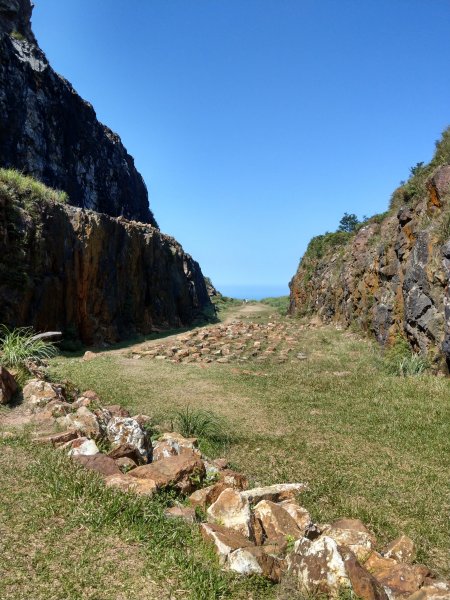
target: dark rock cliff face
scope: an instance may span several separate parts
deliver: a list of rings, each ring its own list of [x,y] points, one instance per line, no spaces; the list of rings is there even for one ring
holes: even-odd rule
[[[148,204],[148,195],[144,181],[135,168],[133,159],[127,152],[117,135],[98,121],[93,107],[78,96],[71,84],[53,70],[38,45],[31,30],[30,20],[32,8],[29,0],[0,0],[0,166],[15,168],[33,176],[51,187],[63,190],[68,193],[71,204],[115,216],[156,224]]]
[[[177,327],[189,324],[210,306],[202,273],[199,266],[174,239],[161,233],[151,226],[48,201],[31,201],[26,198],[18,199],[1,185],[0,190],[0,321],[12,326],[33,324],[38,330],[63,330],[86,343],[113,342],[134,332],[147,333],[162,327]]]
[[[420,351],[436,362],[450,364],[450,292],[449,287],[450,263],[450,164],[437,164],[449,161],[450,130],[447,130],[438,149],[437,157],[394,193],[391,209],[384,215],[371,219],[354,235],[327,234],[312,240],[290,284],[290,312],[297,316],[316,314],[325,322],[335,321],[348,325],[355,323],[374,334],[381,343],[390,344],[398,334],[405,337],[416,351]]]

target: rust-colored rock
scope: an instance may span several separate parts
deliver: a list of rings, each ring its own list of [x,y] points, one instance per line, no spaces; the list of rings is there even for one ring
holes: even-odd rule
[[[120,473],[111,475],[105,478],[105,485],[123,492],[146,496],[152,496],[157,490],[155,483],[149,479],[140,479],[133,477],[131,477],[127,474]]]
[[[288,484],[276,484],[269,486],[254,488],[242,492],[242,497],[254,504],[262,500],[266,500],[274,502],[280,502],[284,500],[293,499],[298,494],[308,488],[304,483],[290,483]]]
[[[218,476],[220,481],[224,483],[227,487],[231,487],[235,489],[242,490],[247,489],[248,485],[248,480],[246,476],[242,474],[229,469],[224,469],[219,471]]]
[[[46,436],[40,436],[33,439],[33,441],[40,443],[49,444],[54,445],[52,446],[57,447],[77,438],[79,434],[73,430],[68,431],[62,432]]]
[[[429,580],[427,579],[422,587],[415,593],[408,597],[408,600],[450,600],[450,581],[434,580]]]
[[[388,600],[388,597],[384,589],[374,576],[369,573],[357,560],[354,554],[348,550],[340,548],[341,553],[344,560],[345,566],[353,591],[357,598],[364,600]]]
[[[369,531],[361,521],[357,519],[340,519],[331,524],[326,533],[327,536],[333,538],[339,546],[344,546],[352,551],[360,562],[367,560],[376,544],[376,539]]]
[[[232,552],[228,555],[227,564],[228,569],[242,575],[250,575],[255,574],[264,576],[274,582],[278,583],[281,579],[282,574],[285,569],[285,561],[269,553],[266,548],[259,546],[257,547],[250,547],[240,548]]]
[[[254,545],[249,539],[237,531],[217,524],[206,523],[202,523],[200,529],[203,539],[207,542],[213,544],[215,550],[219,558],[220,564],[225,564],[227,558],[230,553],[240,548],[253,547]]]
[[[383,585],[387,592],[390,599],[394,600],[406,598],[416,592],[422,585],[425,579],[429,574],[429,570],[425,567],[421,565],[409,565],[405,563],[398,563],[385,568],[376,568],[372,565],[370,570],[379,583]]]
[[[201,480],[205,472],[204,466],[202,461],[196,453],[190,450],[183,450],[182,454],[162,459],[154,463],[138,467],[129,472],[129,475],[138,478],[153,480],[157,488],[162,488],[170,486],[175,486],[181,493],[188,493],[193,491],[198,485],[197,481]]]
[[[312,522],[311,517],[308,511],[291,500],[284,500],[280,504],[288,513],[294,520],[297,526],[302,533],[303,536],[314,528],[314,524]]]
[[[226,527],[237,531],[250,539],[251,533],[251,523],[252,519],[248,500],[242,497],[240,492],[229,487],[223,491],[215,502],[207,509],[208,522],[224,525]]]
[[[29,406],[33,410],[45,407],[50,401],[59,399],[59,394],[51,384],[42,380],[35,379],[28,382],[23,389],[23,399],[25,404]]]
[[[280,505],[270,501],[263,500],[254,507],[253,512],[254,516],[259,520],[263,527],[265,538],[272,541],[279,540],[285,541],[288,537],[296,540],[302,537],[302,532],[297,525],[296,522],[288,512]]]
[[[9,403],[17,390],[17,385],[15,380],[12,374],[4,367],[0,366],[0,405],[4,405]]]
[[[176,505],[165,510],[164,513],[167,518],[174,519],[180,519],[188,523],[193,523],[196,521],[196,517],[195,510],[192,508],[184,506],[180,506]]]
[[[215,502],[223,491],[229,487],[224,483],[219,481],[219,483],[197,490],[189,496],[189,501],[190,505],[194,508],[198,507],[205,511],[209,506]]]
[[[83,466],[88,469],[93,470],[99,473],[103,476],[118,475],[122,474],[120,470],[116,464],[114,460],[101,453],[89,456],[80,455],[72,457],[77,463]]]
[[[126,458],[132,460],[136,465],[140,465],[144,462],[144,458],[137,448],[133,444],[125,443],[121,444],[106,454],[111,458],[117,460],[122,458]]]
[[[109,405],[105,407],[111,414],[114,417],[122,417],[126,418],[130,417],[130,412],[125,408],[119,405],[115,404],[116,405]]]
[[[383,556],[387,558],[391,558],[396,560],[399,562],[411,562],[415,558],[416,550],[414,542],[408,536],[403,535],[391,542],[384,548],[383,552]]]

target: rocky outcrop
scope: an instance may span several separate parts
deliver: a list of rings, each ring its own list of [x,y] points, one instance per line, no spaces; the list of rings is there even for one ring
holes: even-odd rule
[[[38,46],[30,25],[32,6],[30,0],[0,0],[0,167],[19,169],[50,186],[65,191],[71,204],[115,216],[156,224],[148,204],[148,195],[144,181],[135,168],[133,159],[127,152],[118,136],[98,121],[93,107],[79,96],[69,82],[55,72]]]
[[[382,344],[389,344],[399,335],[406,338],[413,348],[437,363],[450,362],[450,294],[448,285],[450,272],[450,138],[448,129],[437,147],[436,155],[430,165],[417,167],[410,180],[394,192],[389,212],[369,219],[354,235],[338,232],[317,237],[312,240],[290,284],[290,313],[301,316],[315,314],[325,322],[338,322],[348,326],[354,323],[371,332]]]
[[[200,267],[175,240],[151,226],[93,212],[42,199],[38,200],[13,192],[6,186],[0,185],[0,295],[1,321],[9,326],[34,325],[37,330],[61,330],[74,339],[79,338],[85,343],[113,342],[134,332],[149,333],[157,328],[187,326],[210,305]]]

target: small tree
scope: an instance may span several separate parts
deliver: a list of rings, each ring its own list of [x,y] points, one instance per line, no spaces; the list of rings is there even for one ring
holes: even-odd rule
[[[346,232],[350,233],[355,231],[359,223],[358,217],[354,214],[343,213],[345,214],[340,221],[338,231]]]

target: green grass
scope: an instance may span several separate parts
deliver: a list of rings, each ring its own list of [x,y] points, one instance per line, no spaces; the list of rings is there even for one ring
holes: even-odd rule
[[[2,501],[0,505],[0,531],[2,543],[2,559],[0,565],[0,597],[4,600],[20,600],[31,597],[35,600],[133,600],[138,597],[143,600],[170,599],[211,600],[231,598],[268,599],[272,593],[270,584],[260,578],[242,580],[222,572],[210,549],[204,545],[196,527],[164,518],[163,511],[170,501],[168,497],[144,499],[106,489],[98,476],[78,468],[61,453],[33,444],[24,436],[13,440],[0,442],[0,471],[2,475]]]
[[[270,297],[262,299],[261,302],[270,306],[274,308],[278,312],[282,315],[286,315],[289,307],[289,296],[281,296],[279,297]]]
[[[28,201],[50,201],[62,203],[67,202],[68,198],[67,194],[62,191],[50,188],[35,179],[20,172],[14,169],[6,169],[0,168],[0,192],[9,196],[14,196],[22,198]]]
[[[413,538],[419,547],[419,559],[442,575],[449,575],[448,553],[450,492],[447,477],[450,467],[450,381],[424,373],[415,377],[399,377],[386,372],[384,357],[376,344],[350,333],[330,328],[299,331],[295,352],[304,352],[308,359],[284,364],[249,362],[242,369],[232,365],[211,364],[204,368],[190,364],[174,364],[143,359],[137,361],[118,355],[103,356],[89,362],[58,358],[53,360],[53,377],[70,377],[79,388],[94,388],[105,403],[121,403],[136,412],[143,412],[162,422],[175,410],[181,410],[187,403],[193,408],[212,411],[223,418],[232,437],[227,456],[235,467],[248,475],[252,481],[266,484],[285,481],[309,481],[310,491],[303,495],[303,503],[318,522],[327,522],[341,516],[360,518],[377,534],[380,545],[403,533]]]
[[[6,367],[13,368],[26,368],[28,362],[38,362],[55,356],[57,350],[54,344],[43,339],[35,339],[36,332],[30,327],[22,327],[10,330],[5,326],[0,325],[0,364]]]

